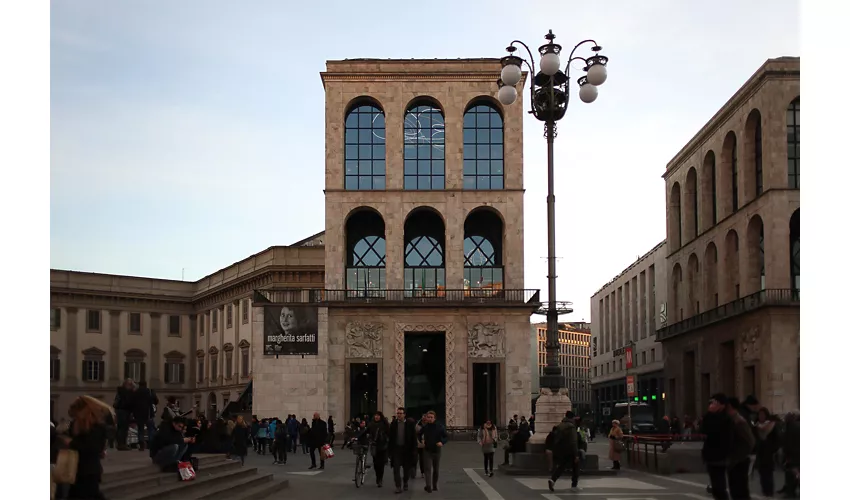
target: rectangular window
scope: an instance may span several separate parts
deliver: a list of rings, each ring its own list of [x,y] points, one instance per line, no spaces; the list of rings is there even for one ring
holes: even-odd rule
[[[249,320],[249,300],[247,299],[243,299],[241,304],[242,308],[242,320],[243,324],[247,324]]]
[[[134,334],[141,334],[141,313],[129,313],[129,333]]]
[[[60,378],[60,359],[56,358],[51,359],[50,372],[50,381],[58,381]]]
[[[50,324],[52,330],[58,330],[61,326],[61,308],[50,308]]]
[[[641,364],[644,365],[647,363],[646,351],[643,351],[641,354]]]
[[[218,326],[218,309],[214,309],[212,312],[212,332],[217,332]]]
[[[233,306],[234,305],[230,304],[227,307],[227,328],[232,328],[233,324]]]
[[[83,380],[89,382],[97,382],[102,381],[102,379],[104,368],[104,362],[96,360],[83,360]]]
[[[99,332],[101,327],[101,311],[97,310],[87,310],[87,331]]]
[[[241,375],[246,378],[249,374],[249,355],[248,348],[243,348],[241,354]]]
[[[218,369],[217,356],[211,356],[211,362],[210,366],[211,370],[211,381],[217,381],[218,377]]]
[[[654,362],[656,361],[656,352],[654,348],[652,349],[651,350],[651,361]]]
[[[178,361],[172,361],[170,362],[166,362],[165,367],[165,383],[170,384],[181,384],[185,382],[185,364]]]
[[[233,374],[232,365],[233,359],[233,355],[232,351],[225,352],[225,378],[230,380]]]
[[[204,362],[203,358],[199,358],[198,361],[198,382],[202,382],[204,379]]]
[[[124,377],[125,379],[129,378],[136,382],[139,382],[143,380],[143,362],[139,361],[126,361],[125,364],[125,370]]]
[[[181,317],[178,315],[170,315],[169,318],[169,335],[174,336],[179,336],[181,332]]]

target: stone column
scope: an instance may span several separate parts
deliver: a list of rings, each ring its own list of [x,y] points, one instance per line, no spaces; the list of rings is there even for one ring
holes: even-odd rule
[[[66,382],[66,386],[77,386],[81,376],[81,368],[78,343],[78,321],[77,317],[78,309],[75,307],[68,307],[65,309],[67,322],[66,331],[67,350],[66,354],[67,366],[65,370]]]
[[[161,345],[161,329],[162,317],[160,313],[150,313],[150,317],[151,327],[150,331],[151,339],[151,348],[150,359],[156,362],[151,363],[148,375],[150,379],[149,384],[153,387],[160,387],[162,383],[160,372],[160,360],[162,360]]]
[[[386,203],[385,223],[386,245],[386,269],[387,289],[396,290],[402,289],[404,285],[404,222],[406,214],[399,198],[394,197]],[[402,163],[399,159],[399,165]]]
[[[123,366],[120,360],[120,311],[109,310],[109,321],[108,356],[107,371],[109,378],[109,385],[116,386],[120,384],[120,380],[124,377],[120,367]]]

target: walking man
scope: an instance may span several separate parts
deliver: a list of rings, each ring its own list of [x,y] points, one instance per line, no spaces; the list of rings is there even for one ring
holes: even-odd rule
[[[319,469],[325,469],[325,462],[324,458],[321,454],[321,448],[327,443],[328,437],[328,430],[326,422],[320,419],[320,414],[317,412],[313,414],[313,421],[308,436],[308,442],[310,450],[311,466],[309,469],[316,469],[316,460],[315,453],[318,449],[320,453],[320,465]]]
[[[728,398],[727,412],[732,421],[734,436],[728,460],[728,470],[729,492],[734,500],[750,500],[749,484],[750,464],[750,455],[755,446],[755,439],[751,429],[751,425],[739,412],[741,405],[737,398]]]
[[[555,465],[552,476],[547,483],[550,491],[554,492],[554,485],[558,479],[569,466],[572,470],[571,485],[571,491],[579,491],[578,485],[579,467],[579,457],[578,436],[575,421],[575,417],[572,411],[567,411],[563,420],[555,430],[553,446],[553,458]]]
[[[447,442],[447,436],[445,428],[436,422],[436,415],[434,411],[430,411],[426,413],[424,424],[419,433],[419,439],[424,445],[423,457],[425,464],[425,478],[426,482],[425,491],[427,492],[438,491],[439,467],[442,446]]]
[[[701,431],[705,436],[702,451],[702,458],[705,463],[709,477],[711,494],[715,500],[728,500],[726,473],[727,460],[730,454],[734,437],[734,432],[732,420],[726,410],[729,401],[723,393],[717,393],[711,397],[707,413],[703,418],[703,423]]]
[[[397,494],[408,490],[408,480],[412,475],[417,453],[417,443],[415,423],[406,419],[405,408],[399,407],[396,412],[396,418],[390,426],[389,439],[389,452]]]

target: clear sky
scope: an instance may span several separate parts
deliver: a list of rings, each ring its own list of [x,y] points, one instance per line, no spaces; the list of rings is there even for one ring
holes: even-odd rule
[[[551,28],[565,47],[587,37],[596,39],[609,59],[609,77],[596,102],[588,106],[575,99],[560,126],[555,148],[559,300],[573,300],[576,312],[563,320],[590,320],[590,295],[665,237],[664,166],[767,58],[799,55],[799,3],[791,0],[701,1],[671,0],[525,1],[433,0],[426,2],[324,0],[320,2],[190,0],[137,2],[105,0],[51,1],[51,268],[180,279],[194,280],[273,245],[287,245],[324,229],[324,94],[319,75],[327,59],[501,57],[508,42],[518,38],[535,48],[546,41],[541,37]],[[525,288],[546,289],[546,152],[542,125],[527,114],[525,125]]]

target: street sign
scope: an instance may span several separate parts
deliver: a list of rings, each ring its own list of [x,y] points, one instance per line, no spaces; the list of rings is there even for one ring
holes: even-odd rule
[[[602,412],[603,415],[605,416],[609,416],[611,413],[611,408],[609,407],[603,407]]]
[[[626,369],[631,369],[633,366],[633,352],[631,347],[626,347],[625,350],[625,355]]]
[[[635,394],[635,383],[633,374],[626,377],[627,391],[627,395],[632,398]]]

